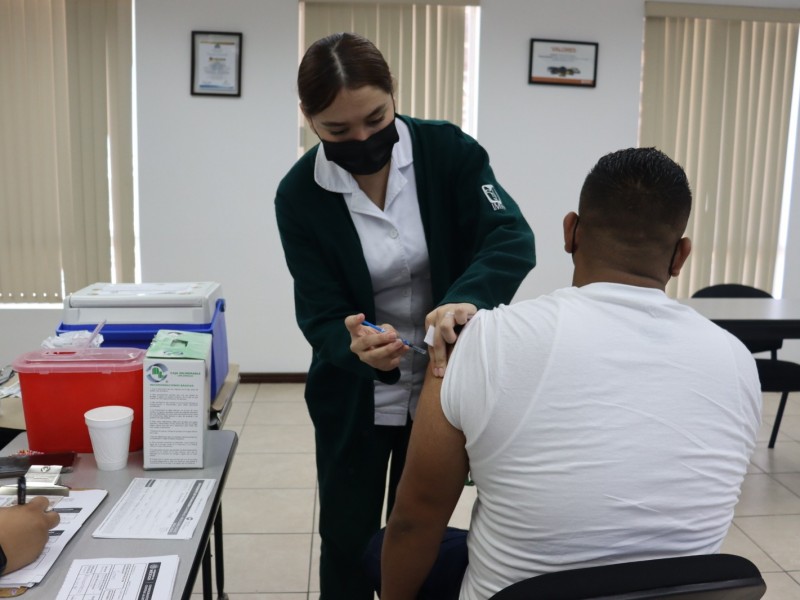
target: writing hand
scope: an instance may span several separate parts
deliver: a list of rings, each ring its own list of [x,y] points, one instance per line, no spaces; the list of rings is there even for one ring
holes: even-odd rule
[[[30,564],[40,555],[48,540],[48,531],[59,523],[60,519],[58,512],[45,510],[50,506],[46,498],[39,496],[30,499],[26,504],[8,507],[0,509],[0,544],[7,558],[7,564],[3,574],[9,573]]]

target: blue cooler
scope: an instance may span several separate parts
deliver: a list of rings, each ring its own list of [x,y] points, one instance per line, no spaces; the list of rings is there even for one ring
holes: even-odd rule
[[[56,330],[57,334],[79,330],[93,330],[100,321],[107,321],[101,331],[103,338],[103,347],[130,347],[147,349],[158,330],[169,329],[212,334],[211,383],[211,402],[216,397],[227,375],[229,366],[225,317],[225,304],[220,284],[215,282],[191,282],[187,283],[158,283],[124,284],[97,283],[69,295],[64,300],[63,320]]]

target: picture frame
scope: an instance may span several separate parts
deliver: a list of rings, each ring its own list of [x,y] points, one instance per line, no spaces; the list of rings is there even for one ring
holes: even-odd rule
[[[577,87],[596,87],[597,77],[597,65],[599,44],[594,42],[572,41],[534,38],[530,40],[530,49],[528,79],[528,84],[565,85]]]
[[[242,33],[232,32],[191,31],[191,94],[197,96],[241,97],[242,45],[243,39]]]

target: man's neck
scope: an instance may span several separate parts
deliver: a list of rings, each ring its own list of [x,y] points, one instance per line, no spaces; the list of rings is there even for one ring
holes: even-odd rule
[[[590,284],[603,282],[608,283],[615,283],[639,287],[660,289],[664,292],[666,285],[666,281],[659,279],[653,275],[642,273],[634,273],[620,270],[609,267],[595,267],[591,269],[584,269],[576,265],[573,275],[572,285],[578,287]]]

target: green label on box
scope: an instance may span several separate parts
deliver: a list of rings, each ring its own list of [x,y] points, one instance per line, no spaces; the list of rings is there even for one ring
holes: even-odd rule
[[[204,360],[210,352],[212,341],[212,335],[208,333],[188,332],[173,330],[158,330],[146,354],[147,358],[172,358]]]

